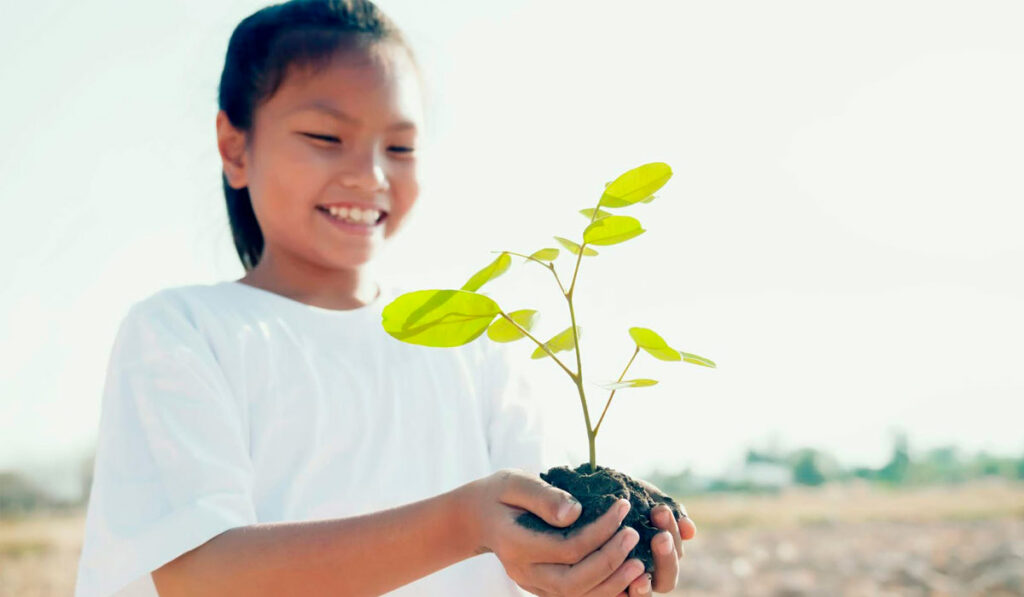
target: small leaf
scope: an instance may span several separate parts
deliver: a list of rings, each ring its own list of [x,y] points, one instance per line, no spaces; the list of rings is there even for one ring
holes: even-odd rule
[[[635,237],[645,232],[638,220],[628,216],[609,216],[593,222],[584,231],[583,238],[585,243],[603,246],[617,244]]]
[[[540,261],[552,261],[558,257],[560,252],[557,248],[543,248],[531,254],[531,257]]]
[[[487,330],[487,336],[492,340],[496,342],[511,342],[525,337],[525,334],[503,317],[498,317],[490,326]],[[529,309],[524,309],[508,313],[508,316],[527,331],[531,331],[538,317],[538,311]]]
[[[670,361],[678,361],[682,360],[682,355],[677,351],[669,346],[658,334],[647,328],[637,327],[632,327],[628,330],[630,335],[637,345],[659,360]]]
[[[599,206],[615,208],[628,206],[646,199],[663,186],[672,175],[672,170],[668,165],[662,162],[653,162],[634,168],[622,174],[606,187],[599,202]]]
[[[579,255],[580,246],[572,241],[557,236],[553,237],[568,250],[575,255]],[[598,254],[598,252],[590,247],[586,247],[583,251],[583,256],[593,256]]]
[[[611,213],[601,209],[597,208],[586,208],[579,210],[579,214],[580,213],[589,219],[600,219],[600,218],[607,217],[612,215]],[[597,216],[595,218],[594,214],[595,210],[597,212]]]
[[[656,385],[658,382],[652,379],[638,378],[640,379],[624,380],[620,382],[602,383],[598,385],[606,389],[612,390],[616,390],[631,387],[642,387]]]
[[[466,291],[465,290],[423,290],[406,293],[397,297],[382,310],[382,325],[387,333],[397,339],[408,343],[436,347],[451,347],[465,344],[477,338],[487,329],[493,319],[501,310],[495,301],[484,295]]]
[[[659,196],[653,194],[651,195],[645,199],[640,200],[641,203],[650,203]]]
[[[473,275],[463,286],[461,290],[473,292],[477,290],[487,282],[499,276],[509,269],[511,262],[511,258],[507,253],[503,252],[490,264]]]
[[[716,368],[716,364],[712,361],[703,357],[693,354],[679,351],[684,361],[690,363],[712,368]]]
[[[570,326],[543,344],[553,353],[569,350],[572,350],[575,346],[575,341],[573,333],[573,328]],[[537,347],[530,358],[537,359],[549,356],[541,347]],[[581,331],[578,325],[576,328],[576,335],[581,337]]]

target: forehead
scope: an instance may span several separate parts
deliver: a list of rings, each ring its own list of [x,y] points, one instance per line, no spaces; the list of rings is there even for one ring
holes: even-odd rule
[[[279,117],[287,117],[307,112],[326,114],[319,106],[329,106],[361,120],[387,125],[397,120],[410,121],[418,125],[422,122],[423,98],[415,65],[403,48],[387,43],[374,43],[364,47],[350,47],[339,51],[328,60],[318,65],[289,66],[275,95],[267,101],[267,107]]]

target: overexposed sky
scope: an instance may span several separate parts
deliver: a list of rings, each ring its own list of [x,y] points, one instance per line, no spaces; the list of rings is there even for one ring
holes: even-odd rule
[[[594,380],[616,378],[633,350],[626,329],[634,324],[654,328],[676,347],[717,361],[716,371],[639,356],[630,374],[660,379],[659,386],[617,393],[598,441],[599,461],[632,472],[689,466],[714,473],[753,444],[809,445],[830,451],[846,463],[881,464],[894,429],[908,430],[914,448],[949,443],[1006,453],[1024,452],[1024,126],[1024,8],[1018,2],[777,2],[381,0],[380,5],[408,32],[430,79],[432,154],[424,158],[424,189],[414,217],[381,259],[387,277],[415,287],[457,286],[501,249],[526,252],[553,245],[552,235],[579,238],[586,221],[575,211],[595,204],[605,181],[643,162],[667,161],[676,173],[655,202],[628,210],[649,232],[583,262],[576,298],[585,370]],[[0,248],[9,264],[0,283],[0,468],[65,458],[94,444],[107,361],[117,327],[129,305],[166,286],[215,282],[242,276],[226,219],[214,133],[217,85],[230,32],[263,2],[190,0],[170,2],[36,0],[6,4],[0,26]],[[486,289],[507,310],[530,307],[541,310],[539,335],[548,336],[568,326],[568,313],[551,277],[534,265],[518,265]],[[528,361],[533,347],[522,343],[523,360],[582,462],[587,455],[575,388],[550,361]],[[600,411],[605,393],[591,392],[592,411]]]

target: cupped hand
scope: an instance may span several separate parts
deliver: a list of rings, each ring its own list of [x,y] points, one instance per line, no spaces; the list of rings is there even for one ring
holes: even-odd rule
[[[690,519],[684,506],[680,503],[681,517],[677,520],[668,505],[660,504],[650,511],[651,524],[663,531],[656,534],[651,541],[651,549],[654,560],[653,578],[650,574],[642,576],[630,584],[628,595],[632,597],[647,597],[653,592],[666,593],[675,589],[678,581],[679,561],[685,553],[682,542],[693,538],[697,531],[695,523]],[[652,484],[638,479],[641,484],[653,495],[667,495]]]
[[[626,593],[635,584],[649,583],[642,562],[637,558],[625,559],[640,538],[637,531],[629,527],[619,528],[628,511],[629,502],[622,498],[597,519],[568,534],[539,532],[521,526],[515,519],[525,511],[530,511],[552,526],[568,527],[578,518],[581,508],[568,493],[545,482],[536,475],[513,469],[505,469],[464,486],[463,502],[470,525],[469,532],[476,546],[475,553],[493,552],[501,562],[510,578],[527,591],[543,597],[627,597],[638,593]]]

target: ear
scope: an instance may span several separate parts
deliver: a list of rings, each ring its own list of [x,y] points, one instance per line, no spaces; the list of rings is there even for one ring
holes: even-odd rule
[[[222,160],[223,171],[231,187],[235,189],[242,189],[248,185],[246,165],[245,144],[246,140],[244,132],[239,130],[232,125],[224,111],[220,110],[216,117],[217,140],[218,149]]]

